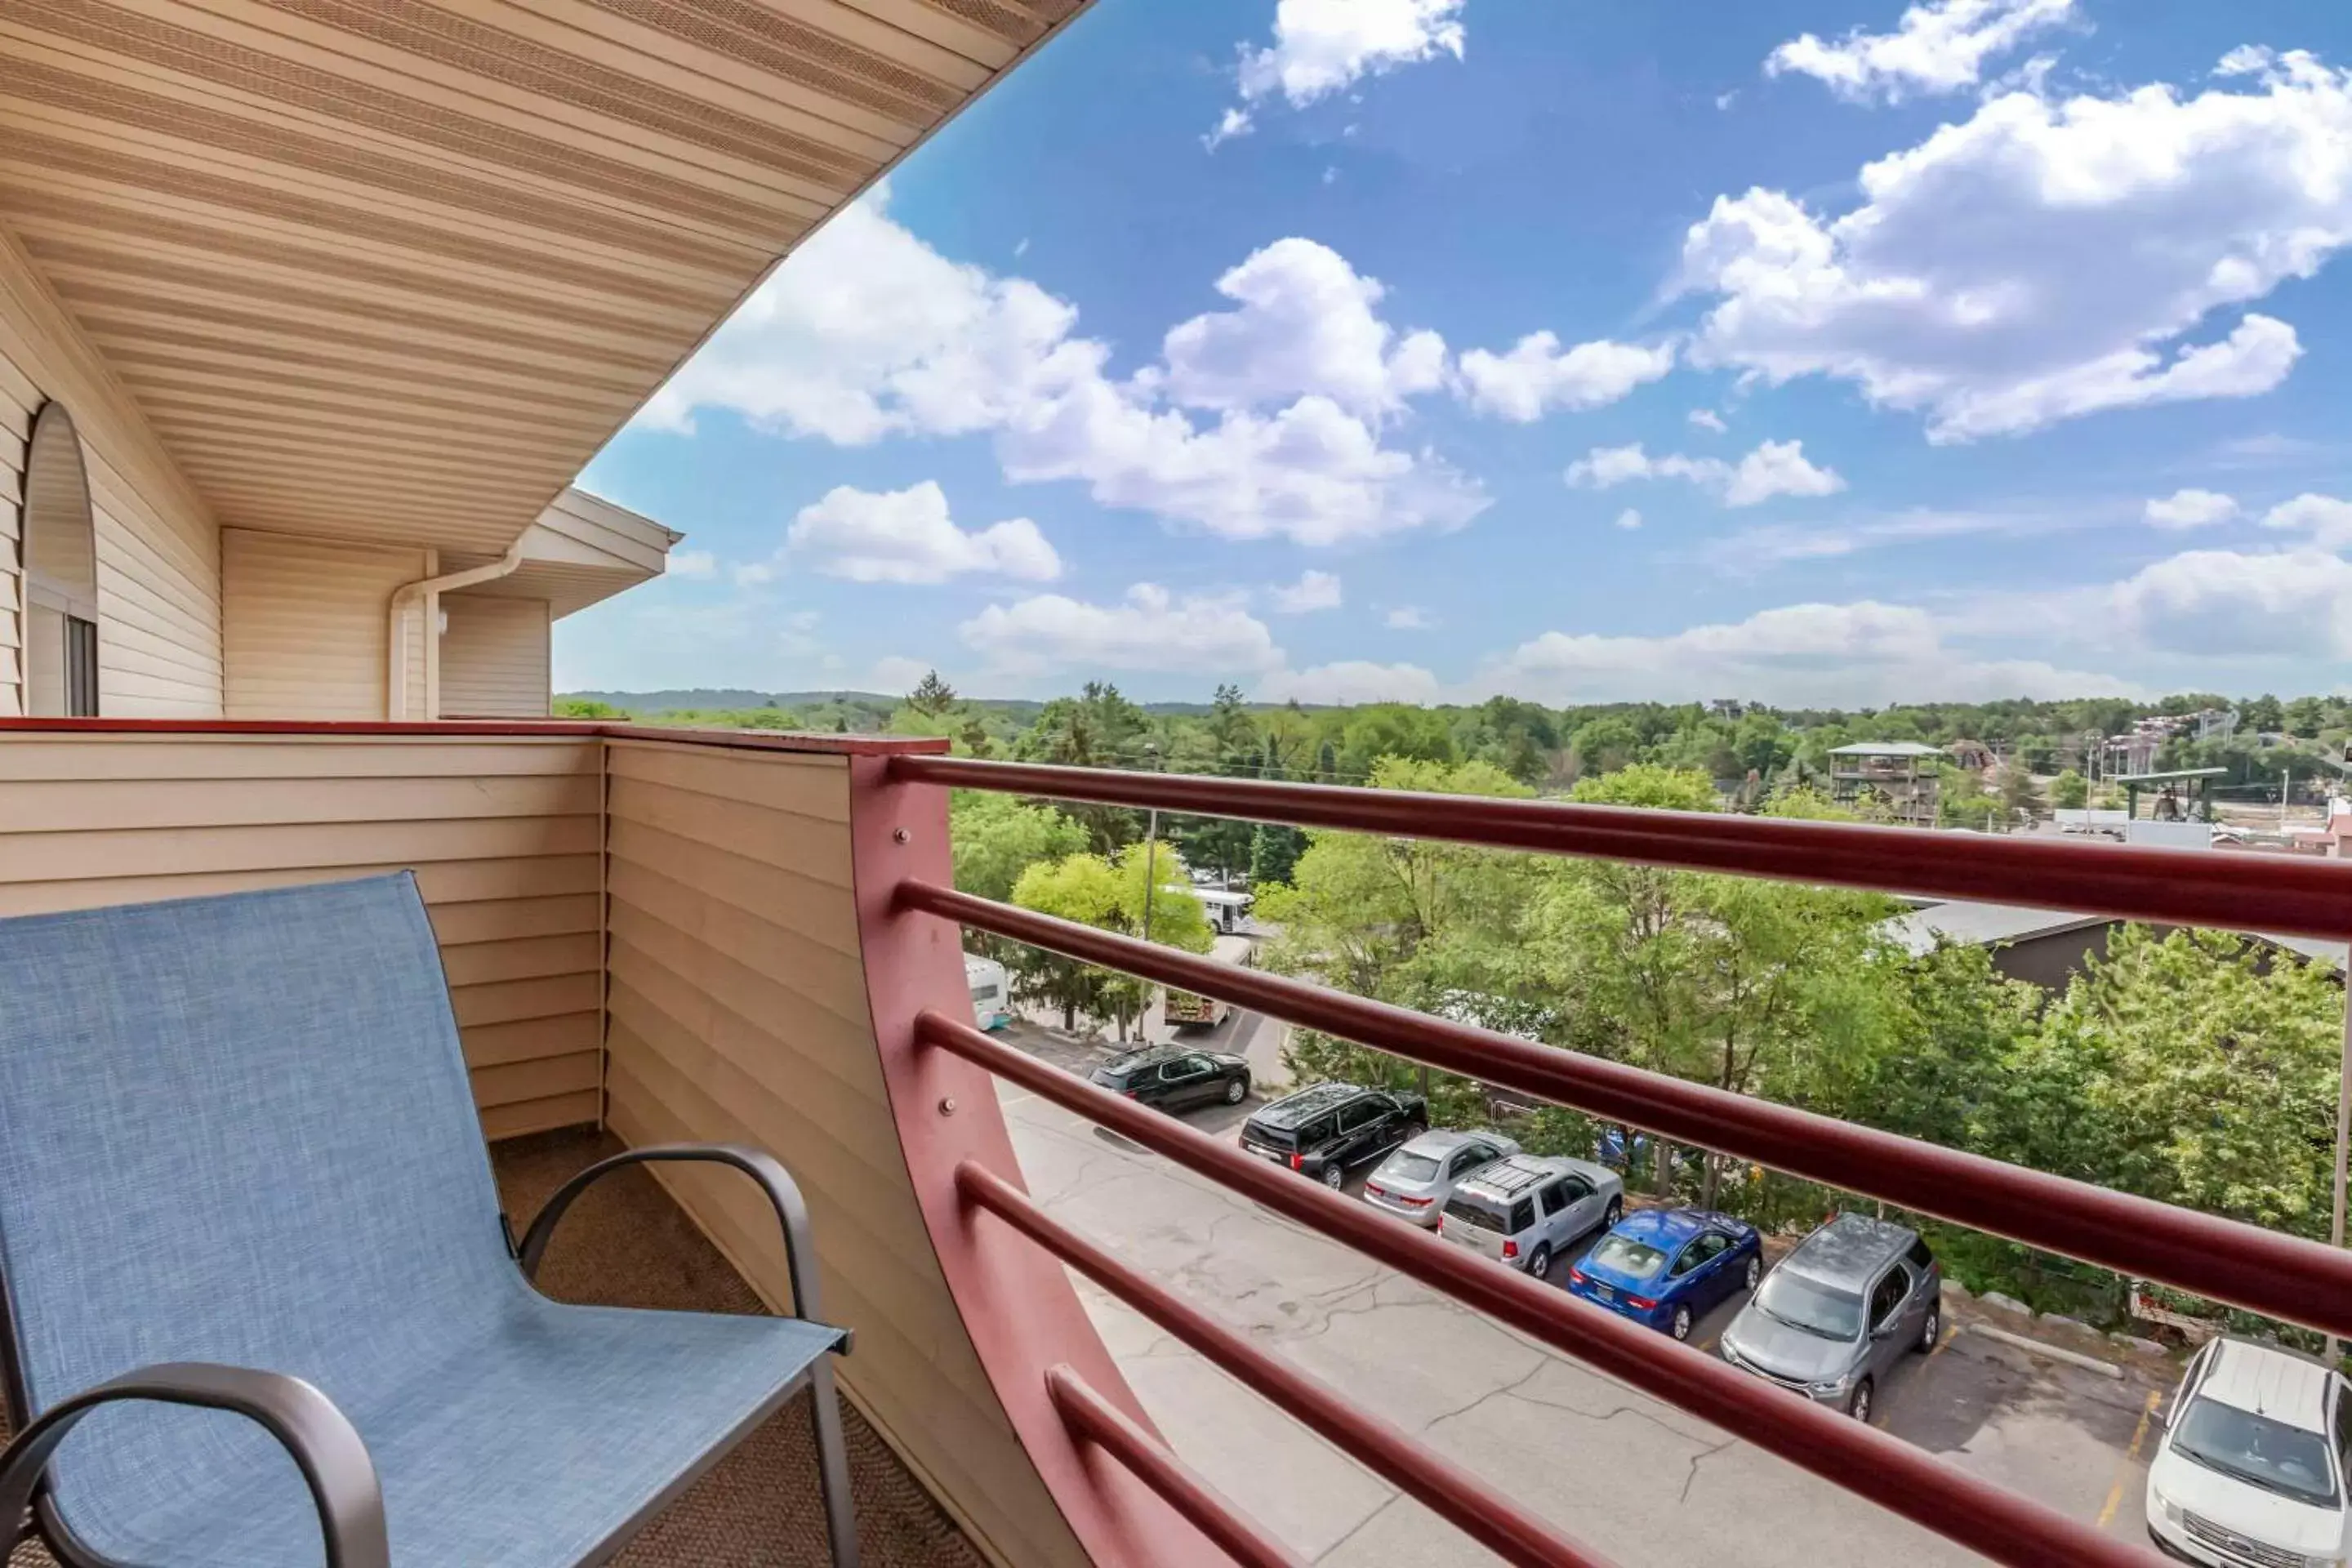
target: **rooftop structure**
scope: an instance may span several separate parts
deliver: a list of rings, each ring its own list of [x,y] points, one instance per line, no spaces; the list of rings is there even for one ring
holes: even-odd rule
[[[1840,746],[1830,751],[1832,798],[1865,813],[1913,826],[1932,826],[1937,822],[1940,784],[1938,765],[1947,760],[1940,748],[1913,742],[1869,742]]]

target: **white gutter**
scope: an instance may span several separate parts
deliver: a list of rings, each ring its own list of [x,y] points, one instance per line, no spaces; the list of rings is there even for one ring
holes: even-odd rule
[[[407,583],[395,589],[388,601],[387,718],[398,722],[407,718],[406,661],[407,650],[406,610],[421,598],[506,576],[518,569],[523,561],[524,537],[520,534],[498,562],[452,574]]]

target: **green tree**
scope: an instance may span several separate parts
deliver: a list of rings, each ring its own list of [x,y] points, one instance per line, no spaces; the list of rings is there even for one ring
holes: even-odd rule
[[[1381,759],[1397,758],[1444,764],[1452,763],[1457,754],[1451,731],[1442,713],[1404,704],[1384,703],[1356,709],[1347,721],[1339,742],[1338,768],[1351,776],[1349,783],[1373,775]]]
[[[1297,859],[1306,847],[1305,835],[1298,829],[1277,824],[1256,824],[1253,832],[1250,858],[1250,872],[1253,887],[1262,890],[1272,885],[1290,883]]]
[[[2012,824],[2021,816],[2029,815],[2039,803],[2039,796],[2031,774],[2021,763],[2012,762],[2000,769],[1998,775],[1999,793],[2003,811]]]
[[[2313,1237],[2325,1236],[2329,1219],[2334,1124],[2344,1004],[2341,988],[2325,968],[2286,958],[2226,932],[2178,930],[2159,939],[2143,927],[2126,927],[2049,1008],[2000,1077],[1998,1103],[1980,1120],[1985,1152],[2063,1174],[2202,1211]]]
[[[1113,861],[1086,851],[1029,867],[1013,885],[1012,902],[1025,909],[1130,936],[1142,936],[1149,888],[1150,941],[1190,952],[1207,952],[1214,935],[1200,900],[1191,892],[1182,861],[1172,845],[1160,843],[1155,851],[1147,844],[1129,845]],[[1041,1000],[1062,1010],[1065,1028],[1075,1029],[1078,1016],[1113,1021],[1123,1041],[1150,998],[1150,983],[1040,950],[1024,948],[1017,951],[1012,966],[1015,991],[1024,1000]]]
[[[627,719],[632,716],[625,710],[599,700],[569,697],[559,697],[552,702],[551,712],[553,717],[560,719],[612,721]]]
[[[2050,797],[2053,807],[2071,810],[2084,808],[2088,803],[2089,786],[2083,774],[2071,767],[2057,773],[2051,784]]]
[[[935,716],[944,716],[957,708],[960,701],[955,691],[935,669],[929,669],[905,700],[906,705],[920,713]]]
[[[1547,862],[1515,950],[1533,989],[1551,998],[1568,1045],[1654,1070],[1709,1082],[1736,1093],[1811,1098],[1817,1081],[1849,1074],[1885,1041],[1889,961],[1878,926],[1896,906],[1879,895],[1600,861]],[[1638,764],[1579,784],[1573,798],[1597,804],[1702,811],[1716,805],[1712,782],[1699,773]],[[1790,792],[1770,808],[1783,816],[1819,818],[1845,815],[1811,792]],[[1720,1174],[1709,1162],[1702,1201],[1713,1201]]]
[[[1640,733],[1630,721],[1621,716],[1612,715],[1593,719],[1578,727],[1570,737],[1569,749],[1571,766],[1580,776],[1608,773],[1636,762],[1643,743]]]
[[[1256,912],[1283,930],[1265,956],[1269,968],[1313,975],[1343,990],[1451,1016],[1484,1017],[1507,983],[1508,945],[1534,868],[1528,857],[1465,846],[1317,830],[1292,868],[1291,884],[1260,883]],[[1304,1035],[1295,1037],[1288,1065],[1305,1081],[1328,1077],[1420,1086],[1439,1116],[1475,1114],[1475,1087],[1342,1042]],[[1525,798],[1531,791],[1492,764],[1474,762],[1456,765],[1389,757],[1374,766],[1374,788]]]
[[[992,792],[958,791],[950,800],[950,826],[955,887],[975,896],[999,900],[1010,898],[1023,873],[1034,865],[1066,858],[1087,849],[1086,830],[1064,813],[1050,806],[1029,805],[1013,796]]]
[[[1023,760],[1084,767],[1135,767],[1142,761],[1141,747],[1150,726],[1148,715],[1110,683],[1088,681],[1076,698],[1057,698],[1047,703],[1016,744],[1016,754]],[[1136,814],[1119,807],[1088,805],[1073,807],[1071,814],[1086,826],[1091,845],[1098,854],[1108,855],[1135,838],[1140,826]]]

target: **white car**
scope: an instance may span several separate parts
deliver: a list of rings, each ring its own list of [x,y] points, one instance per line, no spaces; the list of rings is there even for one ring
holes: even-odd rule
[[[2332,1371],[2292,1352],[2224,1338],[2209,1343],[2192,1360],[2175,1397],[2148,1472],[2145,1515],[2150,1535],[2171,1556],[2214,1568],[2340,1568],[2352,1554],[2352,1520],[2346,1504],[2346,1453],[2352,1446],[2352,1384]]]

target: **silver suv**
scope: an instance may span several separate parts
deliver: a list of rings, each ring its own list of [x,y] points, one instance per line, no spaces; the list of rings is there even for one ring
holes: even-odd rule
[[[1568,1254],[1573,1242],[1596,1228],[1612,1226],[1623,1215],[1622,1179],[1605,1167],[1584,1160],[1519,1153],[1509,1156],[1482,1169],[1460,1184],[1444,1205],[1439,1233],[1446,1239],[1544,1279],[1556,1258]]]
[[[1801,1241],[1764,1279],[1754,1296],[1721,1336],[1723,1359],[1750,1373],[1868,1421],[1879,1382],[1905,1352],[1932,1350],[1941,1331],[1939,1268],[1921,1237],[1903,1226],[1861,1215],[1842,1213]]]

